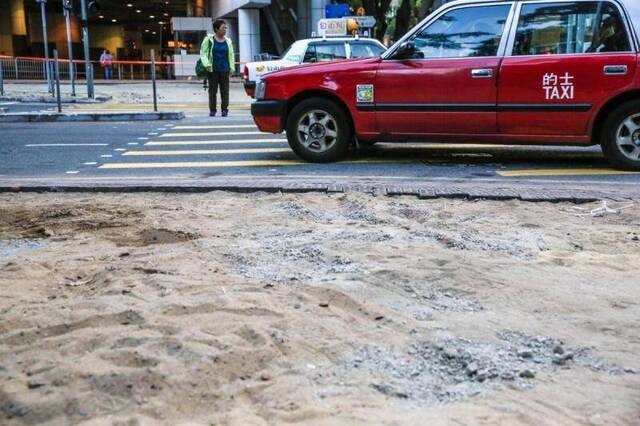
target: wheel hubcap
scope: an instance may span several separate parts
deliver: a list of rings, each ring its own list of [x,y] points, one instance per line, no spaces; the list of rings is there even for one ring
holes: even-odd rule
[[[326,133],[325,128],[324,126],[318,123],[314,123],[310,128],[310,133],[313,138],[318,139],[324,137]]]
[[[616,135],[616,143],[621,153],[629,159],[635,161],[640,161],[640,114],[633,114],[625,119],[618,128]]]
[[[329,150],[337,142],[338,134],[337,122],[333,116],[327,112],[322,110],[314,110],[307,113],[300,118],[297,124],[297,135],[298,139],[303,146],[311,151],[322,152]]]

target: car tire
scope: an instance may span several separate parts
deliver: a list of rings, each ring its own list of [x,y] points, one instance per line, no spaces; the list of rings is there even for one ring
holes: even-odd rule
[[[640,171],[640,100],[636,100],[624,104],[613,111],[606,119],[603,126],[601,145],[604,155],[611,164],[618,169],[633,171]]]
[[[322,98],[311,98],[301,102],[293,108],[288,117],[286,126],[288,143],[294,152],[300,157],[309,162],[320,163],[332,162],[344,157],[352,139],[352,130],[345,113],[335,102]]]

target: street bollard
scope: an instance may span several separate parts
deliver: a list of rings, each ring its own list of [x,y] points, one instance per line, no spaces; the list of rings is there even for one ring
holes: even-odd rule
[[[88,89],[88,97],[93,98],[95,98],[94,83],[94,74],[93,63],[89,62],[88,65],[85,66],[85,70],[86,76],[88,83],[90,80],[90,83],[87,88]],[[90,93],[89,91],[90,89],[91,91]]]
[[[54,63],[50,60],[48,60],[47,64],[47,68],[48,74],[50,77],[50,92],[52,97],[55,97],[55,91],[54,70]]]
[[[134,78],[134,68],[133,64],[130,64],[130,79],[133,80]]]
[[[61,100],[60,85],[60,73],[58,53],[57,49],[54,49],[54,59],[55,71],[56,89],[57,99],[58,113],[62,112]]]
[[[4,80],[3,71],[3,63],[1,59],[0,62],[0,96],[4,96],[4,83],[3,78]]]
[[[157,105],[157,96],[156,77],[155,56],[155,50],[151,48],[151,72],[152,78],[153,96],[154,112],[158,112]]]

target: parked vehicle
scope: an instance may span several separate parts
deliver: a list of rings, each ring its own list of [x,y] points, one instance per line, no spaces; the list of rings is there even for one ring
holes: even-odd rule
[[[519,144],[601,145],[606,158],[619,169],[640,170],[640,74],[637,70],[640,26],[640,2],[636,0],[514,0],[510,1],[464,0],[446,4],[421,22],[380,57],[325,64],[280,71],[265,76],[257,88],[251,112],[261,131],[276,133],[286,130],[290,146],[301,157],[309,161],[326,162],[340,159],[355,138],[364,143],[405,140]]]
[[[379,56],[387,49],[378,40],[366,38],[340,37],[318,38],[305,39],[294,42],[283,55],[282,59],[267,61],[246,63],[243,73],[245,91],[248,95],[253,97],[256,85],[266,73],[275,71],[303,64],[334,61],[352,58],[358,58]]]

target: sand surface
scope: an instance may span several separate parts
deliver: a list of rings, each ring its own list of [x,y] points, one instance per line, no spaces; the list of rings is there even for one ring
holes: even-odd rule
[[[640,425],[640,204],[618,213],[595,218],[588,212],[599,205],[466,201],[378,197],[362,194],[330,195],[232,194],[218,192],[195,195],[155,194],[102,195],[84,194],[0,194],[0,424],[170,424],[320,424],[413,425],[466,424]]]

